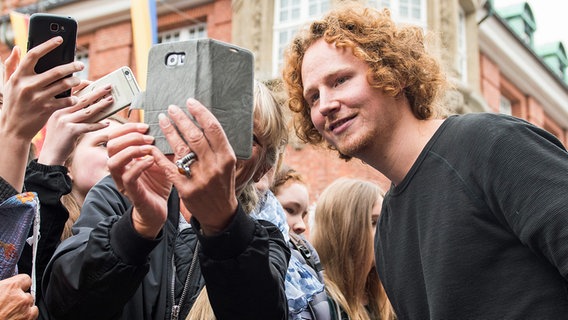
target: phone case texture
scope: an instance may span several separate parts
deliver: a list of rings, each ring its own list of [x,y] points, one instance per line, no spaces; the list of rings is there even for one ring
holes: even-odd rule
[[[148,74],[144,105],[144,119],[150,126],[150,134],[155,137],[157,146],[167,155],[173,152],[158,126],[158,114],[163,113],[167,115],[167,107],[173,104],[178,106],[187,113],[186,100],[191,97],[199,101],[210,110],[220,122],[237,157],[243,159],[249,158],[252,152],[253,100],[253,56],[250,51],[233,45],[211,39],[200,39],[155,45],[150,51],[149,56]]]

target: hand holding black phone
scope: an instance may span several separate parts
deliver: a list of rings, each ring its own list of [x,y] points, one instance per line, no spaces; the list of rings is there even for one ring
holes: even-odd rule
[[[63,37],[63,43],[59,46],[39,59],[35,67],[35,72],[39,74],[51,69],[57,66],[69,63],[74,61],[77,32],[77,24],[76,20],[70,17],[43,13],[36,13],[31,15],[29,23],[28,46],[28,51],[32,48],[54,37],[59,36]],[[67,97],[71,96],[71,89],[56,95],[56,98]],[[65,77],[72,77],[71,73]]]

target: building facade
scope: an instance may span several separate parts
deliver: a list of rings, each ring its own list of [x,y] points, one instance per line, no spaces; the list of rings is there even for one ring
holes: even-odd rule
[[[503,112],[525,119],[554,133],[564,144],[568,146],[568,87],[566,83],[566,55],[562,43],[543,48],[534,48],[531,38],[536,23],[528,5],[520,0],[518,8],[500,8],[491,0],[360,0],[371,6],[379,8],[388,7],[396,22],[417,24],[434,36],[428,46],[437,54],[455,87],[447,95],[445,103],[450,113],[487,112]],[[296,31],[340,2],[335,0],[157,0],[159,42],[182,40],[208,37],[242,46],[255,52],[255,77],[270,83],[282,99],[286,98],[280,86],[280,72],[283,50]],[[0,57],[6,58],[13,43],[8,13],[14,9],[24,13],[47,12],[72,16],[79,21],[77,59],[88,65],[81,77],[94,80],[123,65],[129,66],[137,73],[133,55],[132,27],[130,16],[130,0],[6,0],[1,2],[0,39]],[[312,201],[316,200],[320,192],[332,181],[341,176],[358,177],[378,182],[386,190],[389,186],[389,180],[358,160],[342,161],[333,152],[303,144],[292,134],[284,161],[305,175],[310,185]]]

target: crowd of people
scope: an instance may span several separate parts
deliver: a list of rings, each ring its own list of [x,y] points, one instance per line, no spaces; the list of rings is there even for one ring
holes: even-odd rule
[[[62,43],[58,36],[30,50],[23,58],[16,46],[4,63],[0,117],[0,225],[0,319],[308,319],[319,320],[470,319],[561,319],[568,314],[568,251],[562,240],[568,239],[568,199],[563,196],[568,187],[568,153],[560,141],[544,130],[515,117],[489,113],[444,115],[442,101],[448,83],[439,63],[425,49],[422,29],[393,22],[388,10],[378,10],[351,3],[336,7],[298,32],[286,52],[282,77],[287,97],[284,103],[261,81],[254,81],[252,157],[237,159],[219,122],[206,107],[189,96],[185,106],[165,106],[158,123],[174,154],[166,156],[154,145],[146,124],[114,117],[92,124],[90,118],[112,103],[109,85],[83,96],[55,97],[60,92],[83,89],[89,82],[65,76],[84,69],[80,62],[71,62],[36,75],[34,67],[39,58]],[[343,177],[329,184],[317,199],[311,199],[309,182],[298,169],[286,165],[286,147],[290,130],[283,108],[293,111],[295,134],[306,143],[328,146],[344,160],[360,159],[392,181],[386,194],[376,183],[355,177]],[[33,136],[45,126],[47,135],[38,156],[30,158]]]

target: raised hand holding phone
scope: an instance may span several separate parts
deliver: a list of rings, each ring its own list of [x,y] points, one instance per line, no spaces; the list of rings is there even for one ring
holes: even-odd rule
[[[140,93],[140,89],[138,85],[131,69],[127,65],[119,68],[90,84],[76,93],[74,94],[81,98],[92,92],[104,87],[110,86],[110,91],[106,97],[112,97],[112,103],[103,109],[92,115],[88,121],[92,123],[98,122],[128,107],[136,96]]]
[[[58,36],[62,38],[62,43],[58,46],[40,58],[37,62],[34,68],[36,73],[41,74],[58,66],[69,63],[74,61],[76,47],[77,27],[77,22],[72,17],[41,13],[31,14],[29,23],[28,46],[28,51],[31,49],[48,40]],[[71,94],[71,89],[57,93],[56,98],[69,97]],[[65,74],[64,77],[71,77],[73,74]]]

